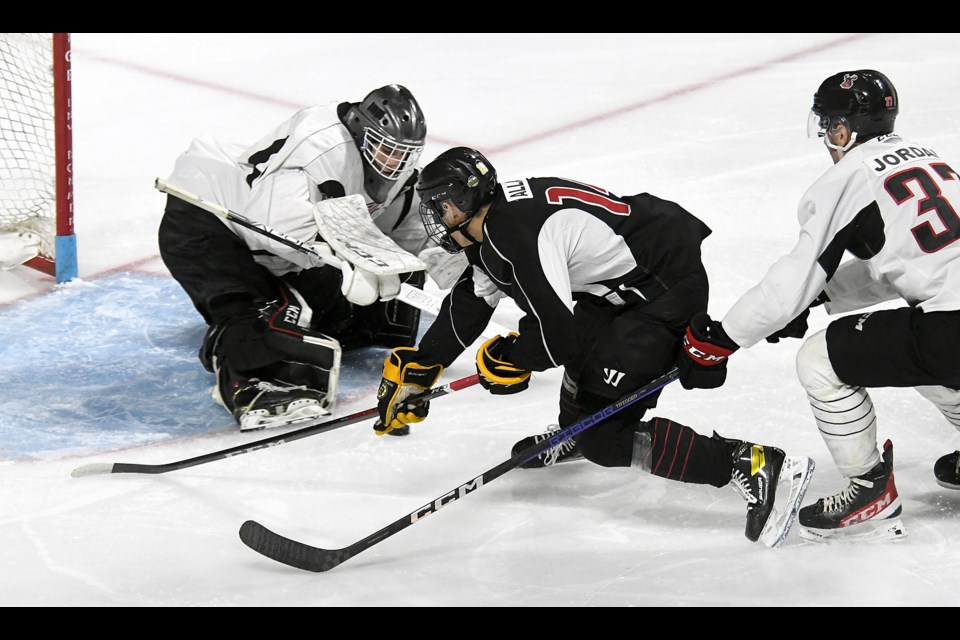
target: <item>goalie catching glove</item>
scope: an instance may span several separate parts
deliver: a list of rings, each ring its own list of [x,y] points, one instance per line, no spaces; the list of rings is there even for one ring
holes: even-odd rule
[[[739,346],[726,334],[720,322],[713,320],[705,313],[699,313],[691,318],[682,346],[682,353],[678,364],[679,376],[682,386],[686,389],[702,388],[707,389],[720,387],[725,382],[728,357],[738,350]]]
[[[415,361],[417,350],[409,347],[396,347],[385,361],[382,380],[377,393],[379,419],[373,428],[377,435],[383,435],[408,424],[423,421],[427,416],[429,409],[429,401],[406,402],[407,398],[427,391],[434,385],[444,369],[442,365],[425,365]]]
[[[328,243],[319,241],[311,244],[310,247],[316,254],[314,262],[318,266],[328,266],[332,259],[339,260],[339,266],[342,273],[341,292],[351,304],[361,306],[370,306],[379,300],[388,301],[398,297],[400,290],[400,274],[378,275],[351,264],[348,260],[336,255]]]
[[[478,351],[476,364],[480,384],[492,394],[502,395],[516,393],[524,390],[528,387],[531,374],[529,370],[521,369],[510,361],[509,351],[520,335],[512,331],[506,336],[497,336],[485,342]]]

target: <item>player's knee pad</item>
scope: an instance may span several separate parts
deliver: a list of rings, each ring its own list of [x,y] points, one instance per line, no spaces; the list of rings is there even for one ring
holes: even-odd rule
[[[808,393],[816,397],[820,394],[825,393],[829,395],[830,391],[846,386],[839,378],[834,370],[829,358],[826,339],[826,329],[814,334],[804,341],[797,353],[796,360],[796,369],[800,383]]]

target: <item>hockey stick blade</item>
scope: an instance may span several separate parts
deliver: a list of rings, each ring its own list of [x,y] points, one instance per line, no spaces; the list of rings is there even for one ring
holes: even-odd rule
[[[509,459],[464,483],[352,545],[338,549],[326,549],[309,545],[278,534],[254,520],[247,520],[240,526],[239,535],[242,542],[258,553],[288,566],[313,572],[326,572],[367,549],[425,518],[429,515],[488,484],[497,478],[529,461],[547,449],[554,447],[667,385],[678,377],[679,371],[675,368],[641,388],[625,396],[596,413],[519,452]]]
[[[377,408],[373,407],[349,415],[319,423],[313,423],[295,430],[275,435],[267,438],[190,458],[173,462],[160,464],[110,463],[91,463],[75,468],[70,475],[76,477],[92,475],[126,473],[161,474],[272,447],[353,424],[377,415]],[[408,401],[431,400],[460,390],[478,384],[479,376],[475,374],[432,389],[418,396],[409,398]]]

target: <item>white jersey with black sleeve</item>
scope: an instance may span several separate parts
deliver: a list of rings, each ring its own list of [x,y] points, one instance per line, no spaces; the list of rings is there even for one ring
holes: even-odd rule
[[[250,146],[222,142],[207,136],[196,138],[178,159],[168,182],[221,205],[282,234],[307,243],[316,239],[317,231],[312,206],[323,199],[355,194],[363,195],[376,225],[406,250],[416,253],[428,245],[428,239],[416,215],[416,197],[411,184],[389,203],[374,202],[364,189],[363,160],[351,135],[338,116],[338,103],[331,103],[302,109]],[[257,261],[277,276],[314,266],[307,255],[262,235],[224,220],[225,224],[249,246]]]
[[[840,313],[899,298],[928,312],[960,309],[960,175],[934,149],[889,135],[870,140],[852,149],[809,188],[799,203],[800,236],[794,249],[773,264],[761,281],[745,293],[720,321],[729,337],[742,347],[750,347],[781,328],[807,308],[823,290],[832,301],[827,303],[828,313]],[[843,262],[848,252],[854,258]]]

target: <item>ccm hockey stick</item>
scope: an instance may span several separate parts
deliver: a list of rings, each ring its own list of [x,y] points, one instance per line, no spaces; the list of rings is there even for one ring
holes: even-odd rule
[[[537,457],[540,453],[561,443],[667,385],[678,377],[679,371],[675,368],[667,373],[592,415],[560,431],[553,436],[527,448],[507,460],[445,493],[436,499],[357,542],[341,549],[327,549],[315,547],[287,538],[268,529],[256,521],[249,520],[243,523],[239,531],[242,542],[255,551],[278,562],[300,569],[315,572],[324,572],[329,570],[457,500],[468,495],[506,473]]]
[[[70,474],[74,477],[101,474],[131,473],[158,474],[174,471],[279,445],[343,427],[377,415],[377,408],[373,407],[356,413],[248,443],[186,459],[162,464],[110,463],[91,463],[75,468]],[[431,400],[458,391],[477,384],[479,380],[478,375],[474,374],[432,389],[420,395],[411,397],[406,401]]]

